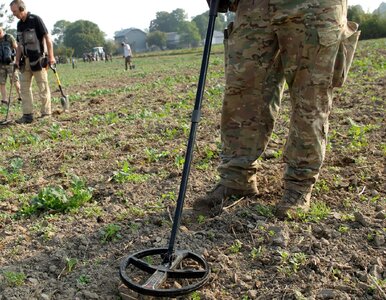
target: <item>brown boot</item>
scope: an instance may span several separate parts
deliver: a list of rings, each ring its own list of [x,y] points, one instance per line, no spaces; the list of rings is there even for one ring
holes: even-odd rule
[[[310,200],[311,196],[312,186],[311,187],[300,190],[289,189],[285,189],[283,195],[281,199],[276,206],[276,216],[280,219],[284,219],[288,217],[296,215],[297,211],[301,210],[304,212],[308,211],[310,207]]]
[[[205,196],[197,198],[192,205],[195,212],[203,215],[214,216],[219,215],[223,212],[224,202],[233,196],[235,197],[239,197],[255,195],[259,192],[256,187],[245,190],[229,188],[220,184],[218,184],[209,192]]]

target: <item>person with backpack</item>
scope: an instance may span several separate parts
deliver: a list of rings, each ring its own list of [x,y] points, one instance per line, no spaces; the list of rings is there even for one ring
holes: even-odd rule
[[[4,29],[0,26],[0,91],[2,99],[1,102],[4,104],[8,104],[6,89],[6,85],[7,77],[11,78],[10,79],[11,83],[15,85],[18,97],[21,101],[20,92],[20,86],[18,72],[14,68],[14,54],[17,47],[17,44],[15,39],[12,35],[5,33]]]
[[[25,3],[21,0],[13,0],[10,4],[10,8],[14,16],[19,19],[17,26],[17,39],[18,45],[16,53],[16,59],[15,63],[21,72],[20,81],[21,86],[22,106],[23,116],[15,122],[20,124],[33,123],[33,106],[32,79],[34,76],[39,91],[39,95],[41,102],[41,117],[51,117],[51,96],[47,74],[47,67],[56,63],[53,50],[53,44],[48,31],[42,19],[38,16],[27,11]]]

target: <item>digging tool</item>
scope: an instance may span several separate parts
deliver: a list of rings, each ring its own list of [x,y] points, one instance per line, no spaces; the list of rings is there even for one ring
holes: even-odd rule
[[[58,73],[57,72],[56,68],[56,64],[50,64],[50,67],[53,71],[55,75],[59,89],[61,93],[61,97],[60,100],[62,107],[65,112],[69,110],[69,101],[68,96],[65,95],[62,88]]]
[[[7,108],[6,113],[5,119],[4,120],[0,122],[0,125],[6,125],[12,122],[8,119],[9,115],[10,107],[11,103],[11,99],[12,89],[14,84],[15,78],[16,69],[16,65],[13,65],[12,73],[11,77],[9,93],[8,100]]]
[[[192,160],[194,142],[197,128],[200,117],[201,105],[204,89],[215,22],[219,5],[219,0],[212,0],[210,7],[209,20],[203,55],[194,109],[192,115],[190,132],[185,159],[177,204],[175,211],[171,234],[168,247],[162,248],[156,248],[140,251],[125,258],[120,265],[120,277],[124,284],[130,289],[144,295],[163,297],[175,297],[190,293],[200,288],[208,281],[210,272],[209,266],[203,257],[188,250],[175,250],[175,243],[183,208],[190,168]],[[175,284],[176,279],[183,281]]]

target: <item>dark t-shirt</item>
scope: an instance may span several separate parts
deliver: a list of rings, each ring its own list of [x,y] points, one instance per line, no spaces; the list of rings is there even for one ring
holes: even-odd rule
[[[43,36],[48,33],[48,31],[44,23],[40,17],[29,12],[28,11],[27,17],[25,21],[20,20],[17,24],[17,40],[18,42],[22,41],[22,33],[26,30],[31,29],[35,29],[36,34],[40,44],[40,48],[42,52],[44,51],[43,40]]]

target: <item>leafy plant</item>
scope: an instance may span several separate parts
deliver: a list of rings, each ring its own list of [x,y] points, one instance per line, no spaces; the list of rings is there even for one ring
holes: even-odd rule
[[[235,254],[239,252],[240,252],[241,248],[242,248],[242,244],[241,241],[240,241],[236,239],[234,242],[229,248],[230,251]]]
[[[143,174],[135,173],[133,168],[130,166],[128,161],[126,161],[121,165],[121,169],[113,172],[113,180],[118,183],[132,182],[137,183],[145,182],[150,176],[149,174]]]
[[[79,261],[75,258],[66,258],[66,266],[67,272],[72,272],[72,271],[77,264],[78,262]]]
[[[83,274],[79,276],[78,280],[77,280],[80,284],[85,285],[91,282],[91,280],[89,276],[87,275],[85,275]]]
[[[158,162],[160,159],[165,158],[169,156],[169,152],[167,151],[158,152],[156,149],[150,148],[145,148],[145,155],[147,156],[147,160],[150,162]]]
[[[5,181],[9,183],[13,182],[22,181],[24,180],[24,176],[20,172],[23,167],[24,161],[20,158],[15,158],[10,161],[10,165],[8,168],[0,167],[0,177],[1,179],[1,175],[5,180]]]
[[[271,208],[267,206],[259,204],[257,204],[256,206],[255,204],[255,209],[258,214],[265,217],[270,218],[274,216],[274,214]]]
[[[29,215],[36,212],[42,212],[47,211],[54,212],[64,212],[81,207],[85,203],[89,201],[92,197],[92,188],[86,187],[85,182],[78,177],[74,175],[68,192],[65,191],[62,186],[54,186],[46,187],[40,190],[38,194],[32,199],[30,204],[23,206],[21,213],[25,215]]]
[[[308,212],[298,211],[295,216],[290,216],[293,218],[298,218],[304,222],[319,222],[322,220],[327,218],[330,213],[331,209],[328,207],[326,203],[320,201],[316,201],[316,202],[311,203],[310,209]]]
[[[8,285],[13,286],[18,286],[22,285],[25,281],[26,280],[26,276],[23,272],[19,272],[5,271],[3,274],[6,281]]]
[[[64,140],[70,138],[72,135],[71,131],[68,129],[63,129],[59,124],[55,123],[54,123],[49,130],[50,136],[51,139],[55,141]]]
[[[122,229],[121,228],[119,225],[115,224],[107,224],[101,231],[102,238],[101,236],[102,243],[105,243],[111,241],[116,241],[116,240],[121,238],[121,236],[118,232]]]

